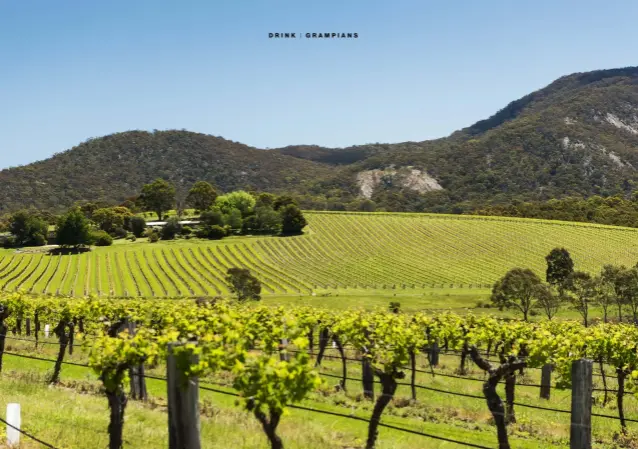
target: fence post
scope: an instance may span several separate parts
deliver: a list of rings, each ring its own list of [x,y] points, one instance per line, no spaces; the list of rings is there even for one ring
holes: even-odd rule
[[[551,364],[547,364],[542,367],[541,375],[541,379],[540,398],[549,400],[551,392],[551,374],[553,370],[553,366]]]
[[[591,418],[593,361],[585,359],[580,359],[572,362],[571,376],[572,384],[571,418],[570,441],[570,449],[591,449]]]
[[[177,360],[173,350],[180,343],[171,343],[168,347],[167,372],[168,404],[169,442],[169,449],[201,449],[200,434],[199,394],[198,383],[198,378],[187,378],[177,367]],[[196,363],[200,360],[196,354],[192,354],[192,363]]]
[[[143,363],[132,367],[129,370],[130,385],[131,397],[136,400],[146,401],[148,397],[145,378],[144,375],[144,366]],[[128,331],[131,336],[135,335],[135,322],[127,318],[126,323]]]

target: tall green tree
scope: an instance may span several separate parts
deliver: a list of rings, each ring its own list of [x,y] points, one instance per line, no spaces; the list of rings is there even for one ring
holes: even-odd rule
[[[102,230],[110,234],[114,233],[116,229],[123,228],[133,215],[126,207],[110,207],[108,208],[102,208],[95,210],[92,214],[91,220]]]
[[[583,324],[587,327],[589,323],[589,314],[593,305],[595,305],[596,295],[596,283],[588,273],[579,271],[572,272],[566,282],[567,287],[564,291],[568,299],[576,310],[580,313],[583,319]]]
[[[162,220],[163,213],[173,208],[175,203],[175,198],[176,190],[174,185],[165,180],[159,178],[152,182],[143,186],[139,199],[140,202],[143,206],[145,211],[152,211],[157,214],[158,220]]]
[[[274,210],[278,211],[284,208],[289,205],[293,205],[298,206],[298,204],[291,196],[287,195],[283,195],[277,197],[274,202],[273,205]]]
[[[253,215],[249,216],[243,223],[243,228],[244,232],[250,232],[272,234],[277,234],[281,231],[282,225],[282,217],[270,207],[266,206],[256,207]]]
[[[542,310],[550,321],[559,311],[562,304],[562,297],[548,285],[540,283],[536,285],[533,295],[536,299],[536,307]]]
[[[21,246],[40,246],[45,244],[48,231],[48,223],[31,212],[22,210],[12,214],[9,219],[8,230],[14,236],[16,245]]]
[[[531,269],[515,268],[509,271],[499,280],[495,284],[492,289],[491,300],[500,310],[505,309],[515,309],[520,311],[523,315],[524,320],[528,321],[530,311],[536,306],[536,302],[540,291],[538,286],[542,284],[541,280]]]
[[[568,251],[564,248],[554,248],[545,258],[547,263],[546,276],[546,280],[549,284],[557,287],[562,290],[569,277],[574,271],[574,264]]]
[[[302,232],[304,227],[307,226],[307,222],[301,210],[293,204],[289,204],[281,209],[280,211],[282,222],[282,234],[288,235],[299,234]]]
[[[229,285],[231,292],[234,293],[239,301],[252,300],[261,300],[261,283],[248,269],[242,268],[229,268],[227,272],[226,280]]]
[[[273,194],[264,192],[264,193],[257,194],[255,207],[273,207],[276,199],[276,196]]]
[[[215,202],[216,206],[225,214],[229,213],[233,209],[239,210],[244,218],[253,212],[256,202],[255,198],[249,193],[245,191],[239,190],[224,195],[218,196]]]
[[[90,222],[79,208],[73,208],[59,218],[56,228],[56,242],[63,247],[73,247],[77,248],[85,245],[89,245],[91,241]]]
[[[621,322],[623,318],[623,307],[624,303],[623,292],[623,287],[619,279],[620,274],[628,269],[624,266],[617,266],[609,264],[603,266],[601,273],[601,280],[606,283],[612,285],[614,293],[613,299],[617,308],[618,316],[618,320]]]
[[[190,189],[186,198],[186,204],[200,212],[210,209],[214,204],[218,194],[214,187],[209,183],[205,181],[197,181]]]

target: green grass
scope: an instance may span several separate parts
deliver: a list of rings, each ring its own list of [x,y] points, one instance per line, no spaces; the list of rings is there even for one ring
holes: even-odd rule
[[[321,294],[328,291],[347,294],[354,291],[373,297],[387,297],[430,289],[455,288],[476,291],[487,287],[513,267],[528,267],[544,276],[545,257],[552,248],[562,245],[570,251],[577,269],[596,273],[606,263],[633,265],[638,261],[638,229],[576,223],[523,219],[425,214],[306,212],[309,225],[303,236],[286,237],[242,236],[213,241],[195,239],[150,243],[145,239],[135,241],[119,240],[111,247],[95,247],[90,254],[63,256],[59,264],[48,262],[49,255],[0,250],[0,287],[10,291],[19,288],[41,294],[49,283],[47,292],[82,295],[86,293],[121,296],[165,297],[225,295],[229,292],[224,280],[226,269],[237,266],[249,268],[262,282],[264,296]],[[100,284],[93,276],[99,272]],[[45,275],[38,276],[46,268]]]

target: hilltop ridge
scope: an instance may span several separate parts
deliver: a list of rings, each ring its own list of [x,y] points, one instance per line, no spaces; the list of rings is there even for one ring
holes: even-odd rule
[[[342,148],[327,148],[314,145],[293,145],[271,150],[260,149],[214,136],[186,131],[129,131],[91,139],[43,161],[0,171],[0,187],[4,195],[0,210],[9,211],[25,206],[59,211],[78,200],[86,199],[119,202],[137,193],[142,185],[158,177],[170,179],[182,193],[196,180],[208,180],[223,190],[244,188],[299,195],[305,207],[330,208],[368,198],[387,210],[448,212],[520,200],[543,200],[568,196],[629,195],[635,190],[638,174],[638,66],[571,74],[560,78],[545,87],[512,102],[491,116],[440,139],[415,142],[366,144]]]

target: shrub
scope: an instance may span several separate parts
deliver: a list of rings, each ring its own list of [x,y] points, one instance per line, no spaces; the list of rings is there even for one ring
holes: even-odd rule
[[[154,243],[158,241],[160,238],[160,236],[158,232],[157,231],[153,231],[148,233],[148,240],[150,243]]]
[[[91,241],[94,245],[99,246],[110,246],[113,242],[113,238],[106,232],[102,230],[98,230],[100,231],[95,231],[91,233]]]
[[[128,232],[122,227],[116,227],[113,232],[113,236],[116,238],[126,238],[128,234]]]
[[[163,227],[161,231],[161,238],[164,240],[170,240],[175,238],[175,236],[181,232],[181,226],[178,219],[174,217],[168,219],[166,223]]]
[[[261,282],[251,274],[250,270],[242,268],[229,268],[227,272],[226,281],[228,282],[231,292],[236,295],[236,297],[239,301],[252,300],[261,300]]]
[[[15,246],[16,246],[16,237],[14,236],[9,236],[5,239],[4,243],[4,247],[7,248],[11,248]]]
[[[187,226],[183,226],[181,230],[181,234],[185,236],[186,236],[190,235],[193,231],[191,227]]]
[[[38,234],[34,234],[33,237],[32,244],[35,246],[42,246],[46,244],[47,243],[47,239],[46,238],[43,234],[37,233]]]
[[[202,213],[200,216],[200,220],[202,224],[211,225],[223,225],[224,223],[223,216],[219,208],[215,207]]]
[[[143,217],[135,216],[130,218],[129,226],[132,233],[137,237],[142,237],[146,229],[146,222]]]
[[[398,302],[390,302],[389,307],[389,311],[393,313],[399,313],[401,308],[401,304]]]
[[[305,226],[308,224],[300,209],[296,205],[290,204],[281,209],[282,225],[282,234],[300,234]]]
[[[209,225],[204,225],[195,231],[195,235],[200,238],[213,239],[217,240],[221,239],[227,235],[227,231],[220,226],[216,225],[211,226]]]

